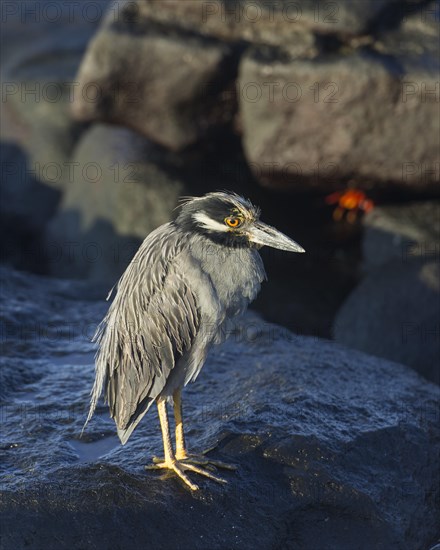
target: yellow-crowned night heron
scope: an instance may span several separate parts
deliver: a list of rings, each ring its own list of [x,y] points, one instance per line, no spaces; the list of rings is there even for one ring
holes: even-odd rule
[[[146,238],[118,283],[116,295],[95,336],[99,346],[96,358],[96,377],[92,392],[91,405],[86,424],[93,414],[103,389],[122,444],[126,443],[135,428],[153,403],[157,403],[163,439],[165,455],[163,459],[156,459],[152,468],[172,469],[192,490],[197,488],[184,471],[190,470],[221,482],[225,481],[212,473],[212,466],[227,467],[224,463],[210,460],[206,456],[188,455],[184,437],[181,401],[181,388],[197,378],[212,344],[220,343],[226,333],[226,324],[236,315],[242,313],[257,294],[266,275],[258,249],[264,245],[292,252],[305,252],[301,246],[277,230],[259,221],[259,210],[247,200],[235,194],[215,191],[202,197],[185,200],[175,221],[162,225]],[[166,406],[167,400],[173,400],[176,428],[176,448],[174,453],[170,435]],[[201,468],[206,463],[211,471]]]

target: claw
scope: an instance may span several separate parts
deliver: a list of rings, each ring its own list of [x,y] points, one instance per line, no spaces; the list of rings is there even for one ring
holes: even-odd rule
[[[220,461],[211,459],[204,455],[210,450],[204,452],[200,455],[188,455],[184,457],[180,457],[180,459],[183,463],[187,463],[223,469],[227,469],[228,470],[233,471],[237,470],[237,466]]]
[[[209,478],[219,483],[227,483],[226,480],[211,473],[193,464],[189,461],[184,460],[166,461],[153,457],[153,464],[145,466],[145,469],[150,470],[166,469],[175,472],[190,489],[194,491],[199,488],[196,484],[192,483],[188,476],[185,474],[185,470],[189,470]]]

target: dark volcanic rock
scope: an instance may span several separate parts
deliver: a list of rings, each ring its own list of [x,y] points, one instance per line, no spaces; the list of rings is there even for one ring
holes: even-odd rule
[[[440,262],[440,201],[431,201],[413,202],[404,204],[376,207],[363,218],[364,233],[362,246],[363,250],[363,268],[367,271],[383,265],[392,260],[400,260],[403,266],[413,259],[418,258]]]
[[[434,3],[395,2],[386,0],[323,2],[308,0],[296,2],[215,1],[211,2],[138,0],[119,4],[112,9],[85,56],[79,72],[80,93],[76,94],[72,110],[78,120],[114,122],[129,126],[170,149],[179,150],[215,134],[214,130],[234,122],[234,130],[241,133],[248,162],[258,181],[272,187],[308,188],[312,186],[334,188],[354,177],[358,185],[383,187],[391,186],[421,191],[436,191],[440,177],[438,95],[439,48],[438,17]],[[97,93],[90,101],[88,89]]]
[[[220,0],[204,3],[197,0],[169,0],[165,2],[161,0],[136,0],[122,9],[122,13],[131,9],[135,19],[153,21],[172,27],[176,27],[229,42],[248,42],[284,48],[294,55],[310,55],[316,51],[315,39],[311,30],[314,26],[309,24],[313,18],[312,14],[315,9],[315,23],[319,21],[324,22],[328,11],[318,13],[321,7],[318,2],[294,3],[283,0],[271,3],[267,2],[242,0],[233,2]],[[335,21],[327,21],[327,31],[333,30]]]
[[[169,221],[180,196],[185,194],[183,183],[165,162],[163,157],[147,139],[129,129],[106,125],[96,124],[84,134],[72,157],[76,176],[66,188],[59,210],[49,226],[46,236],[46,248],[54,253],[48,258],[50,272],[58,276],[81,276],[113,284],[122,273],[143,239],[156,227]]]
[[[374,52],[347,51],[344,55],[322,56],[314,60],[283,59],[264,56],[259,49],[243,57],[239,71],[240,107],[243,129],[244,148],[251,167],[262,183],[284,187],[300,187],[305,184],[330,188],[340,187],[341,182],[354,178],[358,185],[385,187],[393,184],[399,187],[438,190],[440,138],[438,110],[438,97],[421,92],[426,86],[435,90],[438,71],[429,66],[414,68],[411,73],[405,73],[397,61]],[[415,135],[424,136],[418,140],[407,138]]]
[[[80,94],[76,95],[72,111],[78,120],[99,120],[126,125],[167,147],[177,150],[193,143],[203,135],[210,126],[228,119],[227,109],[220,108],[219,96],[231,80],[229,60],[232,52],[227,45],[192,34],[175,32],[144,20],[131,12],[132,4],[117,16],[110,10],[105,24],[93,41],[81,65],[78,76]],[[95,101],[89,101],[89,92],[94,94]]]
[[[16,141],[28,154],[31,167],[37,174],[37,178],[55,187],[62,187],[70,154],[84,126],[70,117],[70,107],[77,88],[74,78],[88,42],[98,27],[100,19],[109,4],[109,0],[98,0],[87,9],[80,5],[67,2],[56,3],[45,0],[37,2],[25,0],[5,6],[2,16],[2,49],[1,57],[2,85],[2,140]]]
[[[226,474],[229,482],[225,487],[198,478],[202,490],[191,495],[174,477],[163,481],[155,472],[145,472],[143,465],[162,450],[156,413],[151,411],[125,447],[120,446],[105,407],[101,405],[82,439],[78,437],[86,414],[89,390],[93,379],[93,360],[86,329],[99,320],[103,312],[103,302],[86,302],[81,298],[97,296],[82,284],[36,278],[1,270],[6,283],[3,309],[10,328],[8,338],[1,340],[10,357],[22,359],[33,378],[10,384],[2,408],[2,548],[73,548],[209,548],[376,549],[425,549],[438,533],[438,510],[439,388],[424,381],[408,368],[313,338],[298,337],[276,326],[265,324],[253,316],[246,317],[223,347],[215,349],[196,384],[187,387],[185,399],[189,445],[196,450],[218,444],[211,454],[240,466],[236,473]],[[18,329],[32,321],[53,327],[46,337],[23,339]],[[69,326],[81,325],[74,334],[54,331],[62,316]]]
[[[440,383],[439,357],[440,353],[440,204],[436,201],[378,207],[366,216],[363,221],[365,229],[363,245],[365,277],[349,296],[337,314],[334,325],[334,338],[342,344],[369,353],[409,365],[432,381]]]
[[[440,383],[439,359],[440,355],[440,271],[438,262],[422,260],[404,263],[400,261],[394,261],[369,274],[350,295],[337,314],[334,331],[335,339],[343,345],[361,350],[365,352],[409,365],[432,381]]]
[[[411,99],[418,94],[423,101],[436,99],[438,103],[439,93],[436,78],[439,68],[439,53],[440,49],[439,38],[440,4],[435,0],[430,2],[421,2],[412,4],[410,12],[405,14],[399,26],[390,30],[384,22],[378,21],[377,28],[378,46],[383,52],[395,56],[398,62],[408,74],[406,80],[407,85],[404,90],[407,95],[407,99]],[[420,74],[421,68],[425,75],[430,77],[429,81],[424,79],[420,81]]]
[[[319,0],[301,0],[294,2],[290,0],[215,0],[206,3],[195,0],[188,0],[184,2],[177,0],[136,0],[124,9],[130,9],[138,16],[165,23],[171,26],[179,26],[194,31],[228,40],[235,40],[239,39],[285,47],[295,41],[304,40],[305,33],[312,31],[325,33],[350,35],[365,32],[371,23],[384,9],[393,4],[395,0],[341,0],[337,2],[323,2]]]
[[[0,67],[2,80],[0,184],[1,206],[1,235],[2,257],[17,267],[45,273],[47,256],[44,244],[44,232],[48,221],[56,210],[64,186],[69,180],[68,175],[73,168],[70,163],[70,155],[85,125],[72,119],[70,109],[76,87],[73,80],[89,40],[94,33],[108,4],[108,0],[98,0],[87,8],[79,3],[21,0],[20,2],[2,3],[2,20],[0,58]]]
[[[0,150],[0,165],[1,169],[0,188],[0,236],[1,260],[11,262],[15,267],[40,270],[45,259],[37,251],[43,249],[44,233],[47,221],[55,212],[60,199],[60,192],[52,187],[41,182],[30,171],[26,157],[19,147],[11,143],[2,143]]]

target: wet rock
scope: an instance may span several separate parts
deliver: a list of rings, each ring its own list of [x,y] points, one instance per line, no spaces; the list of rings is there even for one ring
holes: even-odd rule
[[[94,39],[81,65],[78,76],[80,94],[76,94],[72,112],[78,120],[86,121],[97,120],[121,124],[132,128],[170,149],[179,150],[198,140],[211,127],[228,119],[228,111],[222,103],[220,96],[231,80],[231,50],[227,45],[192,33],[178,32],[144,20],[129,3],[116,17],[111,9],[105,23]],[[89,101],[90,92],[97,100]]]
[[[202,490],[191,495],[174,477],[162,481],[156,472],[146,472],[143,467],[152,455],[162,452],[156,412],[151,411],[125,447],[120,446],[105,407],[101,405],[82,440],[79,435],[86,413],[93,372],[92,350],[84,329],[71,336],[59,332],[57,338],[23,338],[12,332],[7,343],[11,356],[22,359],[35,379],[19,388],[13,383],[2,405],[3,425],[1,441],[3,488],[1,504],[3,548],[32,547],[54,549],[90,546],[131,548],[148,545],[157,548],[247,548],[257,544],[262,548],[322,548],[337,549],[406,548],[415,550],[433,543],[438,529],[439,472],[436,460],[439,444],[439,390],[402,365],[382,360],[315,338],[301,337],[249,315],[239,324],[227,344],[214,350],[196,384],[187,387],[184,402],[190,448],[197,450],[217,445],[210,455],[239,465],[237,472],[226,474],[229,483],[223,487],[198,478]],[[72,327],[81,318],[89,325],[100,320],[105,303],[83,300],[84,296],[96,297],[96,290],[86,293],[84,283],[44,279],[2,270],[0,274],[6,282],[5,308],[11,321],[22,306],[23,316],[14,322],[16,327],[31,322],[33,314],[40,323],[57,325],[60,313]],[[19,294],[22,305],[13,300]]]
[[[431,57],[429,62],[420,61],[418,66],[407,73],[393,56],[371,51],[349,50],[338,55],[323,55],[313,60],[274,58],[257,49],[242,58],[239,74],[239,89],[247,92],[239,95],[244,147],[251,168],[262,183],[271,186],[300,188],[305,185],[325,188],[340,187],[341,182],[353,178],[359,185],[403,188],[433,191],[437,189],[439,178],[439,137],[438,100],[435,96],[437,70],[432,71],[432,62],[438,57]],[[425,85],[435,90],[430,96],[420,92]],[[420,90],[409,95],[408,86]],[[418,140],[408,139],[409,135],[423,136]]]
[[[143,239],[156,227],[169,221],[179,198],[184,192],[183,183],[164,161],[163,155],[143,137],[128,129],[96,124],[82,138],[72,157],[73,172],[71,181],[67,187],[57,214],[51,222],[46,235],[46,247],[51,253],[49,260],[50,271],[59,276],[80,276],[113,284],[122,273]]]

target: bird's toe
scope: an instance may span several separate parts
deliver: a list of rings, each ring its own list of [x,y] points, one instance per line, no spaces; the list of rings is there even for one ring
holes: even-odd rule
[[[152,459],[153,463],[145,466],[145,470],[168,470],[168,472],[173,472],[192,490],[197,490],[198,486],[191,481],[185,472],[186,471],[191,471],[222,484],[226,484],[228,481],[212,473],[215,469],[215,467],[219,467],[227,469],[236,469],[235,466],[223,463],[219,461],[213,461],[202,455],[191,455],[178,460],[169,461],[156,457]]]
[[[183,464],[178,461],[166,461],[153,456],[153,464],[147,465],[145,467],[146,470],[166,470],[169,472],[174,472],[190,489],[194,491],[198,489],[199,487],[191,481],[189,477],[186,475],[185,470],[187,469],[192,470],[188,466]]]
[[[182,463],[203,466],[209,469],[213,469],[217,468],[230,470],[233,471],[238,469],[236,465],[226,463],[222,461],[212,459],[206,456],[205,453],[199,454],[201,455],[195,454],[187,455],[181,459]]]
[[[183,465],[180,462],[177,461],[173,462],[171,467],[174,471],[190,489],[194,491],[199,489],[198,485],[194,484],[185,473],[186,468],[187,469],[192,469],[187,466]]]
[[[213,474],[205,469],[190,463],[183,463],[184,469],[187,469],[191,471],[195,472],[219,483],[226,484],[227,480]]]

